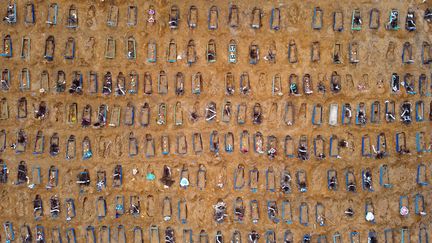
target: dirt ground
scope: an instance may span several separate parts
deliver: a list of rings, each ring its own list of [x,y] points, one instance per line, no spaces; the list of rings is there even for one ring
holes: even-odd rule
[[[431,65],[422,64],[422,43],[431,42],[432,24],[423,19],[425,9],[432,7],[430,1],[245,1],[94,1],[74,1],[78,14],[78,29],[66,28],[67,16],[72,1],[58,0],[58,24],[51,26],[46,24],[48,1],[35,0],[36,24],[24,24],[25,0],[17,3],[18,20],[15,25],[0,22],[1,36],[11,35],[13,44],[13,57],[1,57],[0,70],[10,69],[11,89],[0,93],[0,98],[7,98],[10,118],[0,120],[0,128],[6,131],[7,147],[0,157],[7,165],[9,178],[6,184],[1,184],[0,223],[11,221],[18,241],[22,224],[29,224],[35,240],[35,225],[43,225],[46,240],[51,240],[52,228],[59,227],[65,241],[67,228],[75,228],[77,242],[85,242],[86,226],[93,225],[98,238],[100,226],[110,226],[111,240],[117,241],[117,225],[125,225],[128,241],[132,240],[134,226],[142,227],[145,241],[149,240],[150,225],[158,226],[160,239],[164,240],[166,227],[173,227],[177,241],[185,241],[183,229],[192,229],[194,241],[201,241],[200,232],[204,230],[212,242],[217,231],[222,231],[225,241],[231,241],[234,230],[240,230],[243,241],[247,241],[249,232],[256,230],[261,236],[260,241],[266,241],[266,231],[274,230],[277,241],[283,241],[286,230],[293,232],[295,242],[301,241],[304,234],[310,234],[313,242],[324,234],[329,242],[338,231],[344,241],[350,241],[350,232],[360,232],[360,242],[366,242],[370,231],[376,231],[379,241],[384,241],[384,229],[395,229],[394,240],[402,242],[401,229],[407,227],[412,242],[418,241],[421,227],[431,230],[431,153],[418,153],[416,149],[416,133],[425,132],[427,146],[431,146],[430,96],[408,95],[402,87],[400,94],[391,94],[390,83],[392,73],[398,73],[402,81],[406,72],[414,75],[417,90],[419,74],[425,74],[431,86]],[[117,127],[81,128],[82,110],[89,103],[92,108],[92,123],[96,122],[98,105],[108,104],[108,124],[114,104],[122,107],[121,125]],[[103,77],[108,71],[113,74],[113,87],[120,71],[128,78],[133,69],[139,76],[138,93],[121,96],[101,94]],[[363,157],[361,153],[362,137],[368,135],[374,145],[379,133],[384,133],[387,141],[387,156],[381,159]],[[365,126],[341,124],[342,103],[350,103],[354,114],[359,102],[365,102],[368,121]],[[296,155],[300,136],[307,136],[310,159],[306,161],[284,156],[284,140],[288,134],[294,139]],[[39,166],[42,174],[41,183],[30,190],[29,184],[15,185],[19,161],[26,161],[29,179],[33,181],[32,168]],[[265,147],[271,134],[277,138],[277,153],[274,159],[253,151],[254,135],[257,131],[263,134]],[[332,135],[347,141],[349,147],[340,149],[340,158],[329,157],[329,142]],[[406,125],[399,121],[399,107],[404,100],[412,103],[413,123]],[[83,94],[68,94],[74,70],[83,73]],[[213,206],[220,198],[227,204],[227,215],[223,223],[215,223]],[[25,131],[28,143],[24,153],[18,154],[10,146],[16,143],[19,128]],[[320,160],[313,155],[314,140],[319,134],[324,138],[326,159]],[[400,30],[392,31],[384,29],[391,9],[398,9]],[[396,122],[386,123],[384,113],[386,99],[396,101]],[[179,28],[171,31],[168,25],[169,10],[175,4],[180,10]],[[24,67],[30,70],[31,88],[28,92],[19,90],[19,75]],[[212,4],[219,8],[217,30],[208,30],[207,15]],[[285,167],[291,173],[292,193],[283,193],[280,186],[281,174]],[[409,154],[397,154],[395,137],[398,132],[405,132]],[[230,4],[236,4],[239,10],[239,27],[230,28],[227,23]],[[241,196],[246,210],[243,222],[234,221],[234,201]],[[138,119],[140,108],[147,101],[151,111],[149,127],[141,126]],[[271,11],[275,6],[281,10],[280,31],[269,30]],[[323,10],[323,26],[319,31],[310,28],[314,7]],[[55,37],[54,61],[44,59],[45,40],[51,35]],[[405,31],[405,19],[409,7],[416,13],[417,31]],[[198,72],[202,73],[203,89],[200,95],[192,94],[191,76]],[[295,123],[289,127],[283,120],[286,102],[292,102],[295,110]],[[49,169],[54,164],[59,170],[58,186],[46,190]],[[54,88],[58,70],[66,72],[66,92],[57,94]],[[354,9],[360,9],[363,22],[361,31],[351,31],[351,16]],[[347,192],[345,185],[345,173],[348,169],[354,172],[358,192]],[[392,188],[383,188],[379,182],[381,165],[388,165]],[[402,47],[405,42],[411,42],[414,64],[402,64]],[[160,181],[164,165],[171,166],[174,184],[168,189]],[[49,140],[53,133],[58,133],[60,140],[60,153],[56,156],[49,155]],[[76,137],[76,158],[66,160],[66,144],[70,134]],[[240,163],[244,166],[244,188],[234,190],[234,174]],[[138,5],[137,26],[126,26],[128,5]],[[369,11],[373,8],[380,10],[380,26],[378,30],[369,29]],[[106,26],[107,16],[112,4],[119,7],[118,26]],[[372,171],[373,192],[362,189],[362,171],[368,168]],[[187,27],[188,11],[193,4],[198,10],[198,25],[194,30]],[[126,39],[131,36],[136,40],[136,60],[126,59]],[[127,103],[135,105],[135,123],[130,127],[123,123]],[[251,29],[250,24],[254,7],[262,9],[262,25],[260,29]],[[417,169],[420,163],[425,164],[429,185],[423,186],[416,183]],[[337,170],[338,190],[330,191],[327,187],[327,171],[331,169]],[[192,66],[186,63],[188,41],[193,39],[198,60]],[[300,96],[289,95],[288,81],[291,74],[298,75]],[[45,148],[43,154],[33,154],[36,132],[43,131]],[[50,212],[50,198],[55,195],[61,200],[60,217],[53,219]],[[216,42],[216,63],[206,62],[206,47],[211,38]],[[239,77],[245,72],[249,75],[251,89],[248,95],[240,94]],[[17,105],[19,97],[27,97],[28,118],[17,118]],[[229,64],[227,48],[231,38],[237,42],[237,64]],[[359,44],[359,64],[350,64],[348,47],[353,41]],[[311,123],[314,104],[321,104],[323,108],[323,122],[320,126]],[[295,40],[298,52],[298,63],[290,63],[287,58],[288,42]],[[343,11],[344,31],[333,31],[333,11]],[[168,94],[158,94],[158,74],[164,70],[168,79]],[[138,156],[128,156],[129,135],[132,131],[139,142]],[[116,40],[116,56],[112,59],[105,58],[106,41],[109,36]],[[97,218],[96,201],[101,195],[107,200],[107,215],[103,218]],[[175,77],[178,72],[184,73],[185,95],[175,95]],[[268,201],[277,201],[279,223],[274,223],[267,215]],[[287,224],[282,217],[282,201],[291,202],[293,224]],[[31,38],[31,53],[29,58],[20,58],[22,36]],[[425,105],[425,122],[415,122],[415,103],[421,99]],[[33,203],[37,194],[43,200],[43,216],[38,220],[34,220]],[[245,129],[250,133],[249,153],[240,153],[240,135]],[[123,185],[113,188],[113,169],[119,163],[123,169]],[[75,59],[64,59],[66,42],[69,37],[75,38]],[[41,120],[34,118],[34,110],[42,100],[48,105],[48,116]],[[337,94],[330,91],[330,81],[333,71],[340,75],[342,90]],[[370,124],[371,103],[380,101],[380,123]],[[89,94],[89,71],[98,72],[98,94]],[[178,218],[178,203],[182,198],[187,201],[187,222],[183,225]],[[151,39],[157,42],[157,62],[147,62],[148,43]],[[423,217],[415,213],[417,193],[424,196],[427,214]],[[259,60],[257,65],[249,64],[249,47],[253,42],[259,46]],[[82,160],[82,141],[87,135],[90,139],[93,157]],[[306,73],[311,76],[314,94],[304,95],[301,80]],[[126,214],[115,218],[115,197],[124,196]],[[274,192],[266,189],[266,172],[270,167],[274,169],[276,188]],[[296,183],[297,171],[306,171],[307,192],[300,192]],[[74,198],[76,217],[66,222],[66,198]],[[78,186],[77,174],[85,169],[90,172],[91,186]],[[336,126],[329,126],[329,104],[338,104],[338,122]],[[216,103],[217,116],[213,122],[206,122],[206,106],[211,101]],[[251,118],[255,103],[260,103],[263,113],[262,124],[254,124]],[[129,213],[131,196],[139,196],[141,209],[138,217]],[[225,94],[225,76],[229,71],[234,75],[234,95]],[[159,103],[167,104],[166,125],[156,124]],[[203,153],[194,153],[192,137],[194,133],[202,133]],[[166,62],[170,39],[177,44],[177,62]],[[232,103],[232,118],[228,123],[222,121],[222,107],[227,100]],[[224,137],[229,131],[234,134],[234,151],[228,154],[224,149]],[[182,167],[188,168],[190,185],[186,190],[178,185]],[[106,171],[107,187],[101,191],[96,190],[97,171]],[[220,151],[217,155],[210,151],[210,133],[218,132]],[[320,226],[315,219],[318,202],[325,206],[325,226]],[[365,204],[369,200],[374,206],[375,223],[365,221]],[[282,79],[282,95],[272,95],[272,80],[278,74]],[[155,144],[155,157],[146,157],[146,135],[151,135]],[[332,58],[335,42],[342,45],[342,64],[334,64]],[[165,222],[162,207],[165,197],[171,200],[172,218]],[[253,199],[259,202],[259,222],[252,223],[250,203]],[[45,70],[49,73],[50,91],[41,94],[41,74]],[[206,186],[201,189],[197,186],[199,165],[204,165],[206,170]],[[308,226],[299,223],[300,206],[303,202],[308,205]],[[401,196],[408,196],[409,216],[400,215],[399,202]],[[245,124],[237,123],[237,105],[247,104]],[[183,135],[187,138],[187,154],[178,154],[176,141]],[[175,125],[174,106],[181,101],[183,125]],[[71,103],[77,103],[78,122],[67,122]],[[311,62],[311,48],[313,42],[319,42],[320,61]],[[144,94],[144,72],[152,76],[152,94]],[[259,172],[257,190],[251,190],[250,172],[255,167]],[[168,155],[162,155],[161,138],[164,134],[169,137],[170,151]],[[272,43],[276,46],[276,60],[273,64],[265,58]],[[150,4],[156,11],[154,24],[147,22]],[[0,1],[0,16],[5,17],[7,1]],[[350,207],[355,211],[354,217],[347,217],[343,212]],[[319,93],[317,87],[321,81],[326,87],[325,94]],[[147,172],[154,172],[157,178],[152,181],[146,180]],[[194,123],[189,117],[196,107],[198,118]],[[2,241],[7,239],[3,230],[0,234]],[[222,180],[223,188],[217,187]]]

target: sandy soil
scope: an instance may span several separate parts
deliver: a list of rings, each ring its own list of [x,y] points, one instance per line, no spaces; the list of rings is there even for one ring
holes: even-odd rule
[[[431,25],[423,20],[424,9],[432,6],[428,1],[341,1],[337,2],[293,1],[278,2],[238,1],[240,25],[236,30],[227,26],[229,1],[136,1],[76,1],[79,23],[78,29],[66,29],[66,17],[71,1],[59,0],[59,16],[57,26],[46,25],[48,2],[37,0],[35,4],[36,24],[24,24],[24,1],[18,1],[18,22],[15,26],[0,22],[1,35],[9,34],[13,41],[13,58],[2,58],[0,69],[11,70],[11,90],[0,93],[0,98],[7,98],[10,119],[0,120],[0,127],[7,131],[7,148],[0,156],[7,164],[10,176],[7,184],[1,185],[0,222],[12,221],[17,239],[22,224],[30,225],[35,239],[34,225],[45,226],[46,239],[50,239],[52,227],[61,227],[64,240],[66,228],[75,227],[78,242],[85,242],[85,226],[94,225],[99,238],[99,225],[111,226],[111,238],[116,242],[116,229],[119,224],[126,226],[128,241],[133,239],[132,230],[135,225],[143,228],[145,241],[149,240],[149,225],[158,225],[162,241],[166,227],[174,227],[177,242],[183,240],[182,229],[193,229],[194,240],[199,240],[199,232],[204,229],[212,242],[217,230],[221,230],[229,242],[235,229],[241,231],[243,242],[251,230],[259,231],[263,242],[266,230],[275,230],[278,241],[282,241],[285,230],[291,230],[297,243],[305,233],[311,234],[313,242],[321,235],[326,235],[329,242],[338,231],[346,242],[350,231],[358,231],[362,242],[366,242],[369,230],[377,231],[379,241],[384,241],[384,228],[395,228],[395,241],[400,240],[402,227],[409,227],[412,242],[417,241],[422,222],[430,231],[431,187],[416,184],[417,165],[424,163],[427,168],[427,176],[431,175],[430,153],[416,153],[416,132],[425,131],[429,146],[431,137],[429,114],[431,98],[402,93],[397,95],[390,94],[391,73],[397,72],[402,80],[405,73],[412,73],[417,81],[422,72],[431,80],[430,65],[421,65],[421,46],[424,41],[431,43]],[[107,104],[111,113],[113,105],[120,105],[124,111],[128,101],[136,107],[134,126],[105,127],[101,129],[82,128],[80,124],[82,111],[86,104],[91,104],[94,122],[99,104]],[[425,121],[404,125],[399,121],[389,124],[384,119],[384,104],[385,100],[394,100],[398,107],[404,101],[415,102],[422,99],[425,104]],[[372,102],[379,100],[381,105],[381,123],[362,126],[340,124],[341,104],[350,103],[354,109],[360,101],[366,103],[368,120]],[[114,84],[119,71],[126,76],[133,70],[138,72],[140,80],[138,94],[119,97],[101,95],[103,77],[109,70],[113,75]],[[377,135],[382,132],[386,134],[388,155],[381,160],[361,157],[361,137],[368,134],[375,145]],[[72,72],[79,71],[84,74],[84,95],[57,93],[53,89],[59,69],[67,74],[67,89],[71,86]],[[307,135],[311,159],[304,161],[283,156],[285,135],[291,135],[297,147],[301,135]],[[42,183],[30,189],[25,185],[15,185],[18,164],[22,159],[27,163],[30,180],[32,167],[41,166]],[[277,136],[277,154],[274,159],[253,152],[253,134],[259,131],[264,135],[266,144],[269,135]],[[267,201],[277,201],[280,220],[283,200],[289,200],[292,205],[293,224],[274,223],[267,216]],[[289,96],[288,79],[291,74],[299,75],[299,83],[305,74],[311,74],[314,95]],[[125,209],[129,210],[130,196],[140,196],[141,212],[137,218],[128,213],[115,219],[114,200],[117,195],[125,196]],[[349,148],[341,148],[340,159],[328,158],[329,140],[332,134],[348,141]],[[20,128],[25,130],[28,141],[26,152],[18,155],[11,147]],[[384,25],[392,8],[400,10],[400,31],[386,31]],[[313,139],[320,134],[325,140],[327,159],[319,160],[313,156]],[[395,152],[395,133],[404,131],[411,154],[400,155]],[[213,206],[220,199],[227,203],[227,219],[218,225],[213,218]],[[141,127],[137,119],[139,108],[147,101],[152,109],[149,127]],[[245,187],[240,190],[233,190],[234,171],[240,163],[245,166]],[[180,8],[179,30],[170,30],[168,26],[168,12],[174,3]],[[218,30],[208,30],[206,19],[211,4],[219,7]],[[311,29],[312,9],[318,5],[324,12],[323,27],[320,31]],[[291,194],[284,194],[280,188],[281,171],[286,167],[293,177]],[[387,189],[379,186],[379,167],[384,164],[389,165],[392,188]],[[246,207],[244,223],[235,222],[233,205],[236,197],[241,197]],[[416,11],[417,31],[409,33],[403,28],[408,7]],[[46,190],[48,169],[52,164],[59,168],[59,186]],[[272,7],[279,7],[282,14],[280,31],[268,29]],[[19,74],[24,67],[30,69],[31,91],[19,91]],[[76,136],[77,156],[71,160],[65,160],[66,140],[72,134]],[[401,64],[402,46],[408,40],[412,45],[415,64]],[[54,61],[44,60],[45,39],[54,35],[56,44]],[[166,72],[169,84],[168,95],[157,94],[157,76],[161,70]],[[284,106],[289,100],[295,107],[295,123],[289,127],[283,122]],[[203,92],[198,96],[191,93],[191,76],[201,71],[203,79]],[[345,171],[350,168],[354,171],[357,184],[357,194],[345,190]],[[355,7],[361,11],[363,26],[361,31],[350,31],[351,13]],[[187,29],[187,16],[190,5],[196,5],[199,15],[197,29]],[[311,123],[313,105],[319,103],[324,107],[323,124],[317,127]],[[374,192],[361,189],[361,171],[371,168]],[[348,58],[348,46],[353,40],[359,44],[360,63],[351,65]],[[63,59],[66,41],[70,36],[76,40],[76,56],[74,60]],[[166,189],[160,181],[164,164],[171,167],[175,184]],[[129,35],[136,39],[137,60],[127,60],[125,44]],[[262,8],[262,27],[257,30],[249,28],[253,7]],[[57,194],[61,201],[59,219],[50,218],[49,198]],[[138,4],[138,25],[126,26],[128,4]],[[118,27],[109,27],[106,23],[108,12],[112,3],[119,7]],[[333,32],[333,13],[336,9],[344,12],[344,32]],[[112,188],[112,172],[116,164],[123,165],[123,186]],[[301,194],[296,186],[295,173],[301,170],[306,171],[308,191]],[[216,42],[217,58],[216,63],[206,63],[206,45],[211,38]],[[98,72],[99,94],[89,94],[88,88],[88,71]],[[32,154],[38,129],[45,135],[45,152],[36,156]],[[60,154],[54,157],[49,155],[49,139],[55,131],[60,137]],[[251,85],[250,95],[242,95],[239,91],[239,78],[244,71],[248,73]],[[28,104],[28,119],[17,119],[17,99],[26,96]],[[25,35],[31,38],[31,57],[25,60],[20,57],[21,38]],[[329,81],[333,71],[341,75],[342,91],[336,95],[330,91]],[[43,120],[34,119],[33,110],[42,100],[48,104],[49,116]],[[44,216],[37,222],[33,216],[33,201],[38,193],[42,197]],[[139,156],[128,157],[128,138],[131,131],[139,141]],[[177,202],[184,198],[188,202],[187,224],[181,224],[178,218]],[[425,197],[427,216],[415,215],[415,196],[418,192]],[[339,187],[337,191],[327,190],[327,172],[330,168],[337,171]],[[190,66],[186,62],[187,43],[192,39],[196,44],[197,62]],[[380,29],[369,30],[369,11],[373,8],[380,9]],[[240,134],[244,129],[250,133],[250,152],[243,154],[239,151]],[[108,209],[106,217],[98,221],[95,206],[99,196],[105,197]],[[237,64],[228,64],[227,47],[230,39],[237,40]],[[157,41],[157,63],[147,63],[147,43],[152,39]],[[266,170],[271,167],[276,172],[276,192],[266,191]],[[235,93],[231,97],[224,94],[226,72],[232,72],[235,79]],[[82,160],[81,143],[86,135],[90,138],[93,154],[92,159]],[[97,170],[106,170],[108,187],[100,192],[96,191],[96,174]],[[252,41],[259,45],[260,59],[257,65],[249,65],[248,54]],[[177,71],[185,76],[185,95],[175,95],[174,82]],[[150,158],[145,157],[145,134],[150,134],[155,141],[156,155]],[[329,105],[339,103],[338,126],[328,126]],[[116,58],[105,59],[105,46],[107,37],[116,39]],[[187,155],[176,155],[176,136],[183,134],[187,137]],[[66,223],[65,198],[75,199],[76,217]],[[186,190],[179,187],[180,171],[184,165],[189,169],[191,185]],[[217,106],[216,122],[205,122],[205,107],[212,100]],[[294,39],[298,50],[298,63],[288,63],[287,54],[289,41]],[[167,103],[167,125],[156,124],[158,103]],[[218,130],[221,151],[217,156],[210,151],[210,133]],[[161,213],[164,197],[170,197],[172,205],[172,219],[165,222]],[[252,123],[252,110],[255,103],[260,103],[263,110],[263,122],[259,126]],[[76,182],[78,173],[85,169],[90,172],[91,186],[81,188]],[[176,42],[178,60],[174,63],[167,63],[167,49],[171,38]],[[283,96],[272,96],[272,79],[278,73],[282,78]],[[193,153],[192,133],[202,133],[204,153]],[[255,167],[259,170],[258,191],[252,192],[248,183],[250,170]],[[249,202],[258,199],[260,220],[256,225],[251,222]],[[318,202],[324,205],[326,225],[321,227],[315,220],[315,206]],[[370,198],[375,208],[375,223],[365,222],[365,203]],[[206,167],[206,187],[201,190],[196,186],[198,168],[201,163]],[[43,70],[48,71],[51,90],[44,94],[40,93],[40,76]],[[224,136],[228,131],[234,134],[234,153],[223,152]],[[222,108],[225,101],[232,102],[233,117],[229,123],[222,122]],[[309,210],[309,226],[298,223],[301,202],[307,203]],[[75,102],[78,106],[78,122],[72,125],[67,122],[68,107]],[[332,64],[332,53],[335,42],[342,43],[342,64]],[[247,103],[247,116],[245,124],[236,123],[237,105]],[[404,195],[409,197],[409,217],[399,215],[399,198]],[[183,126],[176,126],[173,115],[175,103],[179,101],[183,110]],[[144,95],[144,72],[151,73],[153,94]],[[311,63],[311,45],[318,40],[320,47],[320,61]],[[161,135],[169,135],[170,155],[161,155]],[[276,63],[270,63],[264,59],[272,42],[276,44]],[[156,10],[156,22],[151,26],[146,20],[150,3]],[[198,107],[199,121],[193,122],[188,118],[194,107]],[[347,207],[353,207],[355,214],[351,219],[343,214]],[[328,91],[324,94],[318,93],[317,86],[321,80]],[[146,181],[147,171],[155,171],[156,181]],[[6,2],[0,2],[2,18],[5,13]],[[216,187],[221,176],[225,183],[222,189]],[[389,48],[390,42],[395,43],[394,54]],[[0,232],[1,238],[5,240],[5,232]],[[104,153],[104,143],[110,144]],[[89,7],[94,5],[94,15]],[[304,102],[307,110],[301,109]],[[134,176],[133,169],[139,170]]]

